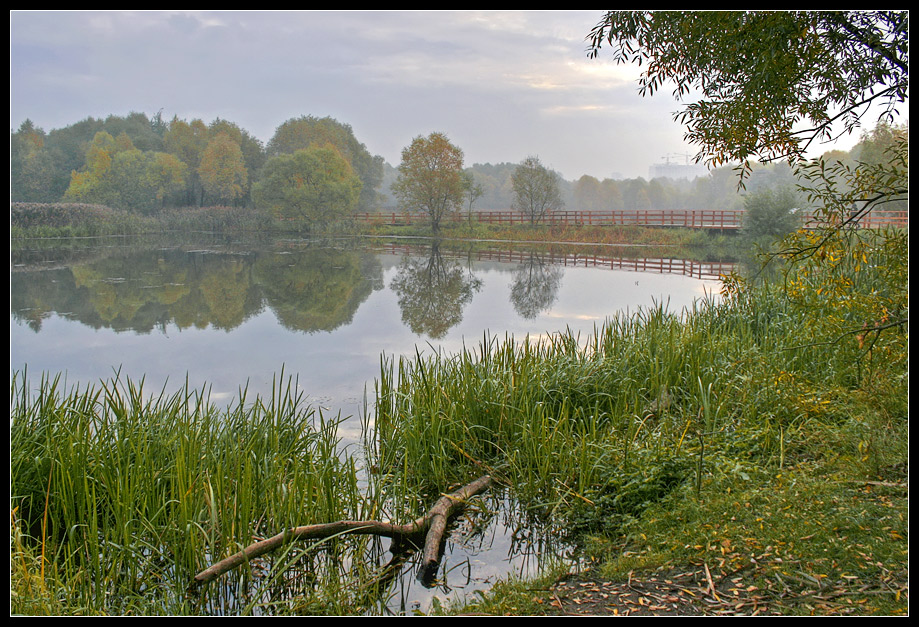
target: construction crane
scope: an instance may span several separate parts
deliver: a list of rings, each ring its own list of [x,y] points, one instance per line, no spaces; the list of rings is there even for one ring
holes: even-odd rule
[[[684,165],[689,165],[689,160],[692,155],[688,153],[668,153],[662,158],[665,160],[665,164],[668,165],[670,164],[670,156],[679,157],[684,157]]]

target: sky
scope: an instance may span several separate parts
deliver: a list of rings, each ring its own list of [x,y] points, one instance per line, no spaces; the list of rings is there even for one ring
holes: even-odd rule
[[[638,94],[638,67],[617,65],[607,55],[588,59],[586,36],[602,17],[602,11],[10,11],[10,128],[15,131],[26,118],[47,132],[92,117],[162,112],[164,119],[229,119],[266,144],[283,121],[301,116],[330,117],[351,126],[358,141],[396,167],[402,151],[415,137],[441,131],[464,152],[465,164],[517,162],[534,155],[569,181],[586,174],[598,177],[648,177],[651,164],[684,161],[697,150],[683,141],[684,129],[672,118],[679,105],[666,91],[644,98]]]

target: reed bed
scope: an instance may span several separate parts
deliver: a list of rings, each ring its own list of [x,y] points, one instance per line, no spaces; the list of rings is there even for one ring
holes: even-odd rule
[[[148,394],[141,384],[115,379],[92,388],[65,390],[60,379],[43,377],[33,391],[26,373],[14,373],[11,388],[11,502],[18,569],[14,581],[25,589],[11,588],[14,613],[37,598],[27,592],[37,581],[44,590],[56,582],[68,591],[68,597],[46,605],[50,613],[117,613],[121,614],[234,613],[254,611],[281,579],[287,589],[313,591],[318,568],[333,585],[341,565],[349,561],[345,548],[331,556],[305,556],[302,547],[258,566],[264,574],[251,578],[247,572],[191,597],[185,591],[195,572],[260,537],[296,525],[366,517],[367,494],[360,489],[354,461],[340,452],[335,423],[303,405],[293,382],[278,379],[270,397],[248,400],[243,389],[235,405],[222,410],[209,403],[207,391],[184,388],[176,394]],[[312,560],[308,579],[290,580],[306,560]],[[322,603],[333,607],[352,592],[342,588],[339,599],[325,598]],[[367,541],[348,550],[365,551]]]
[[[857,285],[846,284],[845,297],[825,291],[832,275],[821,261],[786,270],[784,281],[734,288],[719,298],[706,298],[683,312],[672,312],[662,305],[609,319],[587,339],[564,333],[538,339],[487,337],[457,354],[421,355],[385,360],[377,387],[377,426],[379,467],[421,492],[487,471],[500,478],[520,501],[535,511],[566,518],[576,528],[583,511],[597,524],[632,517],[679,485],[700,486],[714,472],[752,473],[754,469],[783,466],[813,454],[815,434],[853,420],[852,408],[867,391],[886,391],[877,397],[896,416],[906,417],[908,335],[898,328],[872,335],[872,346],[851,331],[868,320],[876,320],[904,298],[903,263],[894,273],[890,247],[899,245],[889,238],[875,240],[873,270],[862,270]],[[801,296],[788,287],[799,281]]]

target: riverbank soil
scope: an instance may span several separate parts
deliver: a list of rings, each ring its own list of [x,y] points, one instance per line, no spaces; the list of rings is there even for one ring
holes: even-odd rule
[[[669,568],[648,573],[632,573],[626,581],[604,581],[595,579],[588,573],[561,581],[536,602],[546,606],[546,615],[567,616],[698,616],[777,615],[800,614],[802,608],[809,608],[812,614],[824,616],[861,614],[870,597],[882,594],[908,594],[908,571],[889,572],[872,582],[852,580],[828,584],[802,573],[796,576],[767,576],[776,565],[751,563],[739,569],[710,568],[706,563],[689,565],[683,568]]]
[[[908,505],[908,462],[885,468],[875,480],[854,481],[831,476],[800,489],[792,484],[803,477],[792,478],[772,492],[762,489],[735,495],[740,506],[729,517],[718,519],[712,514],[724,506],[724,502],[708,507],[709,523],[688,520],[678,512],[662,526],[650,525],[617,550],[623,555],[618,566],[613,560],[557,580],[555,584],[534,594],[532,601],[540,614],[577,616],[812,615],[907,615],[909,606]],[[681,516],[694,524],[678,529],[688,543],[677,547],[678,535],[662,530]]]

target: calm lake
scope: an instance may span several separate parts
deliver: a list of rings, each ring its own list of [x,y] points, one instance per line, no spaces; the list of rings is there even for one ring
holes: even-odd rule
[[[276,376],[294,377],[307,402],[327,413],[343,415],[340,435],[344,445],[361,442],[362,417],[366,397],[371,401],[382,358],[474,348],[487,337],[534,338],[569,329],[586,337],[610,315],[664,302],[674,312],[719,289],[718,273],[731,271],[729,264],[703,264],[660,256],[645,256],[642,248],[556,246],[539,248],[501,243],[467,243],[408,240],[345,239],[320,242],[290,239],[252,242],[222,241],[143,244],[127,240],[40,242],[11,251],[10,370],[26,369],[35,384],[40,373],[60,373],[68,386],[94,384],[116,375],[140,382],[152,393],[177,391],[187,379],[192,387],[210,386],[213,402],[229,406],[244,386],[251,395],[268,393]],[[427,605],[432,595],[448,597],[484,587],[507,573],[529,574],[535,566],[531,549],[521,548],[519,532],[498,522],[477,541],[450,548],[444,568],[454,568],[441,590],[423,590],[413,582],[395,594],[395,613]]]

